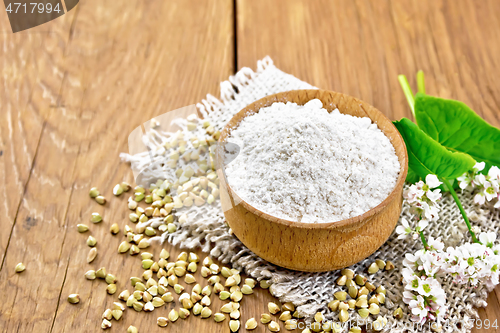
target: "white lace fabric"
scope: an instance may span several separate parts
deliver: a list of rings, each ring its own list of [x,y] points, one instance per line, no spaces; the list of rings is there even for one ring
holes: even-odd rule
[[[255,255],[234,236],[225,221],[219,201],[212,205],[194,206],[177,211],[176,215],[188,214],[187,222],[178,225],[178,229],[175,233],[162,235],[161,239],[186,249],[198,248],[225,263],[229,263],[257,280],[267,279],[272,282],[270,292],[282,302],[293,302],[299,312],[309,320],[319,311],[328,319],[338,321],[338,312],[331,312],[326,305],[332,300],[334,291],[346,289],[338,286],[334,283],[340,275],[340,271],[335,271],[320,273],[309,273],[288,270],[274,265]],[[289,90],[310,89],[314,87],[276,68],[269,57],[259,61],[255,72],[248,68],[243,68],[228,80],[221,83],[221,96],[220,100],[210,95],[196,106],[203,116],[219,131],[240,110],[249,104],[265,96]],[[396,322],[392,314],[397,307],[402,307],[406,312],[407,308],[402,301],[401,262],[407,252],[413,253],[422,247],[420,241],[399,240],[394,232],[390,239],[368,258],[350,267],[357,273],[365,274],[374,285],[384,285],[387,289],[386,303],[380,306],[380,315],[385,316],[391,324]],[[445,332],[471,332],[470,318],[479,318],[475,307],[485,307],[488,291],[485,287],[472,288],[443,281],[443,287],[446,292],[449,307],[448,318],[452,322],[461,324],[442,328]],[[465,223],[451,196],[445,196],[439,204],[440,219],[426,227],[426,234],[442,238],[447,246],[454,246],[468,241]],[[499,210],[491,210],[475,206],[469,194],[461,194],[460,198],[472,221],[484,231],[499,232],[500,225]],[[366,275],[366,267],[376,259],[390,260],[396,265],[396,269],[389,271],[380,271],[373,275]],[[122,154],[123,160],[128,161],[135,170],[141,170],[146,164],[151,162],[149,155],[145,153],[132,156],[127,154]],[[430,327],[426,326],[417,330],[406,327],[391,328],[388,324],[381,332],[405,332],[410,331],[431,332]],[[184,131],[185,138],[202,133],[186,130],[186,121],[180,119],[177,123]],[[159,148],[165,138],[157,132],[156,139],[149,141],[152,149]],[[364,321],[355,311],[349,311],[351,320]],[[402,217],[411,218],[407,205],[403,205]],[[410,322],[406,314],[401,324]],[[369,322],[377,319],[371,316],[364,320]],[[152,219],[147,224],[160,223]]]

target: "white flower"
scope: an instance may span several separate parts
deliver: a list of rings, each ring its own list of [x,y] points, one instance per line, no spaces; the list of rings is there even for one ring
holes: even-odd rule
[[[418,267],[418,261],[420,257],[424,252],[423,250],[420,250],[415,253],[416,254],[407,253],[405,254],[405,258],[403,261],[403,265],[406,267],[412,268],[413,269],[416,264]]]
[[[429,200],[434,203],[435,203],[439,200],[440,200],[442,196],[440,188],[435,190],[426,192],[426,195]]]
[[[439,287],[440,285],[435,279],[431,278],[426,278],[428,279],[421,279],[419,282],[419,286],[417,290],[417,291],[420,295],[425,296],[427,297],[432,295],[435,291],[435,289]]]
[[[416,232],[418,232],[418,233],[422,231],[428,226],[429,222],[427,220],[423,219],[421,220],[417,223]]]
[[[458,183],[460,188],[463,190],[472,190],[473,188],[472,186],[473,176],[469,175],[471,174],[467,172],[461,176],[457,178]]]
[[[490,179],[493,179],[499,181],[500,181],[500,168],[496,167],[498,166],[493,166],[489,169],[488,173],[488,177],[489,175]]]
[[[432,174],[428,174],[426,177],[425,182],[431,190],[432,189],[438,187],[443,183],[441,182],[440,182],[437,176]]]
[[[403,217],[401,219],[401,225],[396,228],[396,232],[399,236],[398,235],[398,239],[404,239],[410,234],[414,231],[413,230],[409,225],[408,221]]]
[[[421,218],[423,218],[429,220],[437,220],[438,218],[438,214],[439,210],[438,207],[433,205],[426,202],[421,202],[420,204],[416,206],[421,212]]]
[[[435,239],[431,236],[429,236],[429,238],[427,242],[432,251],[442,251],[444,248],[444,244],[441,240],[440,238]]]
[[[483,170],[485,166],[485,162],[476,162],[476,163],[473,168],[473,171],[476,173]]]
[[[441,267],[440,256],[436,254],[436,252],[431,251],[427,251],[421,258],[421,260],[422,264],[417,268],[421,271],[423,271],[424,275],[428,277],[434,278],[438,272],[439,272]]]
[[[474,197],[474,203],[482,205],[485,203],[485,196],[484,192],[480,191],[482,192],[475,193],[477,194]]]
[[[403,195],[403,196],[408,203],[412,203],[416,201],[417,199],[417,192],[413,190],[412,184],[408,190],[404,190]]]
[[[493,248],[493,245],[496,239],[496,235],[495,232],[485,232],[480,234],[479,233],[478,239],[479,237],[480,242],[489,248]]]
[[[489,290],[493,290],[499,283],[499,275],[497,274],[492,274],[492,276],[490,280],[486,280],[485,284],[488,289]],[[498,268],[498,267],[499,266],[495,267]]]
[[[414,271],[410,268],[406,268],[402,270],[402,273],[403,281],[405,285],[405,290],[412,291],[412,283],[415,279]]]
[[[426,178],[426,183],[420,181],[410,186],[410,188],[404,192],[404,197],[406,201],[411,207],[411,211],[417,216],[417,220],[424,219],[431,221],[438,219],[439,208],[435,205],[442,197],[440,189],[432,190],[432,188],[440,185],[441,183],[436,175],[429,174]]]
[[[461,176],[457,178],[458,184],[459,182],[459,187],[463,190],[467,190],[472,191],[477,184],[474,181],[475,177],[478,172],[483,170],[485,166],[485,162],[480,162],[475,164],[471,171],[465,173]]]
[[[475,165],[471,171],[465,173],[457,179],[459,183],[459,187],[463,190],[473,191],[476,187],[481,194],[475,196],[475,202],[477,203],[484,204],[484,199],[490,201],[495,198],[500,198],[499,192],[500,180],[500,169],[494,165],[488,170],[488,175],[478,173],[483,170],[485,166],[485,162],[480,162]],[[485,195],[485,198],[480,197]]]
[[[491,201],[493,199],[498,197],[498,193],[499,189],[498,188],[498,184],[495,184],[495,182],[491,182],[487,181],[484,184],[484,191],[485,197],[487,201]]]
[[[404,196],[406,200],[410,203],[417,202],[425,195],[425,191],[422,189],[425,184],[421,181],[418,182],[410,186],[410,188],[404,192]]]
[[[482,245],[478,243],[466,243],[461,246],[457,247],[457,250],[462,252],[463,257],[477,257],[481,256],[484,252],[484,249]]]
[[[403,301],[405,304],[409,304],[409,302],[415,299],[416,299],[416,297],[411,291],[405,290],[403,293]]]
[[[433,297],[434,295],[433,302],[437,305],[443,307],[445,306],[446,302],[446,294],[442,288],[440,284],[438,289],[438,285],[436,285],[435,287],[434,285],[434,290]],[[436,308],[433,303],[432,306],[435,311],[436,309]]]
[[[425,322],[425,320],[428,314],[428,312],[424,302],[424,298],[421,296],[417,296],[417,300],[411,300],[409,303],[409,308],[411,309],[411,313],[417,318],[419,319],[415,321],[421,322]]]
[[[487,180],[486,181],[486,176],[482,174],[478,174],[474,177],[473,184],[476,186],[484,186],[484,184]]]

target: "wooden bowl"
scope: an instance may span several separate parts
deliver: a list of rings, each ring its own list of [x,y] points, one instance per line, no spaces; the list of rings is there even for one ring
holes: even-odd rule
[[[216,153],[217,172],[219,177],[221,202],[226,220],[239,240],[257,255],[272,263],[289,269],[313,272],[326,271],[343,268],[358,262],[375,252],[389,237],[396,225],[401,212],[402,202],[402,191],[408,168],[408,157],[404,141],[391,121],[378,110],[365,102],[344,94],[325,90],[296,90],[268,96],[249,105],[234,116],[222,131]],[[241,120],[247,116],[258,112],[261,108],[269,106],[275,102],[294,102],[300,105],[317,98],[323,102],[323,107],[330,112],[336,108],[342,113],[360,117],[366,116],[373,120],[390,140],[394,147],[400,163],[401,169],[394,189],[384,201],[374,208],[359,216],[335,222],[323,223],[301,223],[278,218],[262,212],[240,198],[227,183],[222,155],[226,141],[232,129],[237,127]]]

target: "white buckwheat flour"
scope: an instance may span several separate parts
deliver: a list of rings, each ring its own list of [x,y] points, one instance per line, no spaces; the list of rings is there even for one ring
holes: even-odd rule
[[[275,103],[246,118],[232,132],[228,141],[240,146],[239,155],[225,167],[228,183],[241,198],[257,208],[271,215],[284,219],[309,223],[322,222],[332,222],[360,215],[381,203],[390,193],[394,187],[400,170],[400,165],[393,146],[381,130],[366,117],[360,118],[342,114],[337,109],[330,113],[322,107],[322,102],[316,99],[302,106],[292,103]]]

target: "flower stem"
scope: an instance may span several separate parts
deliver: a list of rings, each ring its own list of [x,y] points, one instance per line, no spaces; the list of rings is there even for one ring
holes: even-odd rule
[[[424,72],[421,70],[420,69],[417,73],[417,80],[418,92],[425,94],[425,87]]]
[[[474,243],[480,243],[476,237],[475,233],[472,230],[472,228],[470,222],[462,205],[457,195],[449,181],[442,177],[442,181],[446,186],[450,192],[454,199],[464,219],[472,238]]]
[[[414,96],[410,86],[407,79],[405,75],[398,75],[398,79],[401,86],[406,97],[412,112],[415,117],[414,105],[415,103],[414,100]]]
[[[426,250],[429,249],[429,246],[422,231],[419,232],[420,238],[421,240],[424,246],[424,247]]]

